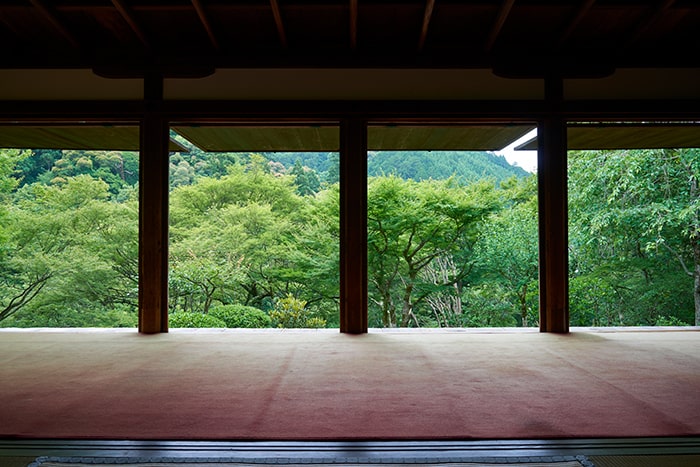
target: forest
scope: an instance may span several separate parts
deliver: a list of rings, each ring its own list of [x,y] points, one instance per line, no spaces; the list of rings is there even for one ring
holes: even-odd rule
[[[169,308],[172,327],[338,327],[339,263],[338,153],[205,153],[193,151],[171,154]],[[368,299],[370,327],[501,327],[538,325],[538,263],[537,178],[491,153],[429,152],[369,152],[368,157]],[[0,149],[0,327],[134,327],[137,323],[138,278],[138,153],[113,151],[26,150]],[[634,326],[697,325],[700,315],[700,149],[569,152],[569,217],[570,309],[572,326]]]

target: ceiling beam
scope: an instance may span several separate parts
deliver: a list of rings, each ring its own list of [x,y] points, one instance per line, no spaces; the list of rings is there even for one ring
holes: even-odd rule
[[[138,38],[147,50],[151,49],[150,43],[136,21],[132,12],[128,6],[121,0],[111,0],[113,5],[121,15]]]
[[[496,41],[511,10],[516,0],[503,0],[496,20],[489,35],[488,39],[485,46],[485,52],[490,54]]]
[[[661,0],[649,14],[637,24],[634,30],[628,35],[622,49],[626,49],[633,45],[647,30],[650,26],[658,20],[665,12],[669,8],[675,3],[675,0]]]
[[[286,49],[288,45],[284,25],[282,20],[281,11],[277,0],[270,0],[270,3],[272,10],[280,42],[282,47]]]
[[[427,36],[432,15],[435,3],[435,0],[427,0],[425,9],[424,14],[422,27],[418,45],[418,51],[420,52],[423,50]]]
[[[33,6],[38,9],[44,18],[48,20],[61,34],[64,38],[70,42],[73,47],[80,49],[81,47],[79,42],[57,17],[52,10],[51,10],[40,0],[30,0]]]
[[[358,0],[350,0],[349,8],[350,24],[349,26],[350,30],[350,45],[352,51],[356,50],[357,46],[358,17]]]
[[[219,44],[207,15],[203,5],[200,0],[191,0],[194,7],[209,37],[211,43],[215,50],[219,50]]]
[[[572,18],[569,22],[567,27],[560,37],[559,41],[558,46],[561,47],[565,44],[578,25],[581,21],[588,13],[594,4],[596,0],[583,0],[576,12],[572,17]]]

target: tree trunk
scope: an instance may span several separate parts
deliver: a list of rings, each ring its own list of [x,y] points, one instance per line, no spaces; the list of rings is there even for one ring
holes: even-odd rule
[[[528,285],[524,284],[521,289],[519,296],[520,305],[521,323],[521,327],[528,327],[528,320],[527,299],[527,295]]]
[[[386,328],[392,327],[396,327],[396,316],[395,307],[392,300],[389,287],[387,287],[381,291],[382,299],[381,305],[382,311],[383,326]]]
[[[692,243],[692,247],[694,264],[693,272],[694,284],[694,290],[695,326],[700,326],[700,208],[696,208],[694,212],[691,229],[690,239]],[[698,174],[694,172],[692,164],[688,162],[685,166],[686,170],[689,174],[690,185],[689,196],[689,200],[688,204],[695,204],[697,207],[700,200],[700,188],[698,182]]]
[[[412,307],[411,298],[413,286],[413,280],[409,278],[409,283],[406,284],[404,291],[402,309],[402,320],[401,327],[407,327],[412,316]]]
[[[49,278],[53,277],[53,273],[49,273],[48,272],[37,277],[18,294],[11,298],[6,306],[0,310],[0,322],[18,311],[35,297],[36,297],[46,284]]]
[[[695,316],[695,326],[700,326],[700,238],[694,246],[694,258],[695,262],[694,273],[694,294]]]

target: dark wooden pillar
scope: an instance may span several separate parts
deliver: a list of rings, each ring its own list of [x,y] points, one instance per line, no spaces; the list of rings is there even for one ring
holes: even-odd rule
[[[548,78],[546,82],[545,95],[551,111],[548,117],[540,121],[538,127],[538,184],[539,214],[539,251],[540,297],[540,332],[565,333],[569,332],[568,275],[568,213],[567,190],[567,145],[566,122],[558,111],[562,100],[563,82],[561,78]]]
[[[358,119],[348,119],[341,122],[340,131],[340,331],[344,333],[366,333],[368,329],[367,290],[367,126],[365,121]]]
[[[139,205],[139,333],[156,333],[168,331],[168,203],[169,181],[169,124],[158,112],[159,104],[162,100],[163,80],[161,76],[148,76],[144,79],[146,111],[141,122],[140,132]]]

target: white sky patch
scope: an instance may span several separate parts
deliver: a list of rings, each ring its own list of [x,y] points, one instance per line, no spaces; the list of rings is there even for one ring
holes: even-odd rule
[[[533,130],[499,151],[494,152],[497,154],[504,156],[509,163],[520,167],[529,172],[534,173],[537,171],[537,151],[515,151],[513,148],[537,136],[537,129],[533,129]]]

